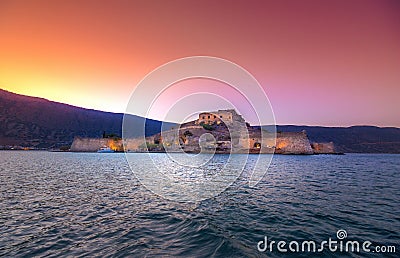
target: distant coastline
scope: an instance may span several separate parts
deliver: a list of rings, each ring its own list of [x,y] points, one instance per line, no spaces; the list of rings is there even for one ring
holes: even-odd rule
[[[123,114],[99,111],[76,107],[39,98],[20,95],[0,89],[0,149],[22,149],[27,148],[33,150],[56,150],[72,144],[75,137],[101,139],[104,131],[110,134],[122,135],[121,130],[122,126]],[[337,151],[347,153],[400,153],[400,128],[390,127],[362,126],[340,127],[307,126],[289,125],[277,125],[276,131],[284,133],[306,131],[308,139],[312,143],[320,142],[325,143],[333,142]],[[137,133],[136,137],[144,134],[147,138],[160,132],[162,122],[132,115],[131,117],[139,124],[146,123],[146,129]],[[169,128],[177,125],[172,123],[166,123]]]

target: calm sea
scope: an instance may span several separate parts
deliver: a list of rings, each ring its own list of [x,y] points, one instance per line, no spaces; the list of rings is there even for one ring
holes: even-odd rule
[[[52,257],[73,256],[151,257],[156,256],[224,257],[293,256],[360,256],[381,257],[376,252],[375,246],[395,246],[397,252],[385,256],[399,257],[400,248],[400,155],[362,154],[303,156],[274,156],[269,170],[260,183],[254,187],[249,187],[246,171],[225,191],[216,197],[193,204],[178,203],[166,200],[152,193],[141,185],[130,170],[123,154],[27,152],[21,151],[0,151],[0,256],[13,257],[48,256]],[[286,249],[291,241],[314,241],[318,244],[331,238],[337,240],[337,230],[345,230],[348,236],[342,239],[362,242],[371,241],[370,253],[329,251],[327,246],[321,253],[299,252],[282,253],[274,245],[272,251],[259,252],[257,246],[260,241],[287,241]],[[140,158],[142,154],[133,154]]]

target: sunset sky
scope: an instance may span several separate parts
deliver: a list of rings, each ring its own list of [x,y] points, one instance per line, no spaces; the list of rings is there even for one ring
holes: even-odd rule
[[[259,81],[269,98],[278,124],[341,126],[359,125],[400,126],[400,1],[337,0],[333,1],[227,1],[223,0],[201,1],[197,0],[181,1],[164,0],[154,1],[97,1],[93,0],[81,1],[54,0],[44,1],[14,1],[0,0],[0,88],[22,94],[41,97],[78,106],[113,112],[124,112],[130,95],[138,82],[147,74],[164,63],[183,57],[201,55],[220,57],[236,63],[246,69]],[[174,87],[168,94],[169,98],[178,98],[178,93],[194,91],[198,88],[207,88],[207,83],[194,80],[183,84],[182,88]],[[234,94],[224,89],[226,95]]]

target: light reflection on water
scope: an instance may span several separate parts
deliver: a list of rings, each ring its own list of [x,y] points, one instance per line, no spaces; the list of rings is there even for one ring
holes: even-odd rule
[[[243,174],[225,191],[216,197],[194,204],[179,203],[168,201],[152,193],[141,185],[130,170],[123,154],[69,153],[2,151],[0,155],[0,233],[0,256],[77,256],[81,255],[100,256],[142,256],[146,255],[179,256],[279,256],[279,253],[258,253],[256,244],[266,235],[273,240],[310,240],[321,241],[335,236],[337,229],[345,229],[351,239],[389,245],[399,245],[400,235],[400,174],[400,155],[352,154],[341,156],[274,156],[271,166],[263,180],[254,189],[248,186],[249,172],[257,155],[251,155]],[[212,174],[225,161],[222,154],[208,171]],[[322,253],[327,257],[341,253]],[[139,160],[145,154],[135,154]]]

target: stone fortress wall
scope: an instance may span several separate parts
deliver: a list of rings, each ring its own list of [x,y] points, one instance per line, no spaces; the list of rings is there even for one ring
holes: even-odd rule
[[[122,140],[109,138],[91,138],[75,137],[73,142],[70,148],[71,151],[78,152],[95,152],[101,148],[104,147],[108,147],[113,150],[115,151],[119,151],[123,150],[123,147]]]

